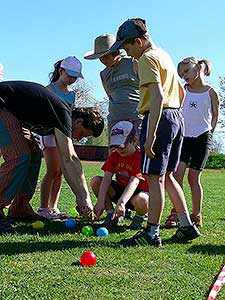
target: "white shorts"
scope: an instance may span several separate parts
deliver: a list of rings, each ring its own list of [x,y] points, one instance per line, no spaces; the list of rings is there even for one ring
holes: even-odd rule
[[[44,148],[51,147],[56,147],[56,140],[54,135],[52,134],[44,136],[39,136],[40,142],[40,147],[42,151],[46,149]]]

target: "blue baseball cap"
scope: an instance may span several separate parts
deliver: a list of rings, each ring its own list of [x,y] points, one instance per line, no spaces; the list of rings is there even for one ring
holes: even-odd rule
[[[147,33],[147,29],[146,22],[144,19],[138,18],[131,18],[133,19],[129,19],[122,24],[119,28],[117,32],[116,41],[111,47],[109,50],[111,52],[118,50],[126,41],[126,40],[138,37],[140,37]]]

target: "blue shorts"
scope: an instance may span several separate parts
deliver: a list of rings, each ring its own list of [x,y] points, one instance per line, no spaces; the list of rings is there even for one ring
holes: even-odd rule
[[[142,167],[142,173],[145,174],[162,175],[168,172],[175,172],[177,168],[179,161],[184,130],[184,125],[182,113],[179,109],[165,108],[167,109],[163,109],[161,117],[158,126],[156,134],[156,138],[155,142],[153,146],[153,151],[155,152],[155,156],[152,160],[145,154],[144,146],[148,132],[149,122],[149,113],[145,113],[142,125],[140,140],[141,151]]]
[[[195,170],[199,170],[199,171],[203,170],[207,161],[210,151],[210,149],[212,145],[212,132],[208,131],[196,137],[184,137],[181,153],[180,161],[186,163],[186,164],[190,163],[189,167]]]

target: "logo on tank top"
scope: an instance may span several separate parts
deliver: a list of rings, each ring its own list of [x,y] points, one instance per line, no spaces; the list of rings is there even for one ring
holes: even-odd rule
[[[189,107],[192,108],[197,108],[197,101],[190,101],[189,103]]]
[[[111,81],[113,82],[117,82],[122,80],[126,80],[129,79],[129,74],[125,73],[127,74],[123,74],[116,76],[112,77]]]

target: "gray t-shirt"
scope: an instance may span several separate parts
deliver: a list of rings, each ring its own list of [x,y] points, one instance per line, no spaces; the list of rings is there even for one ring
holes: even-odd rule
[[[111,67],[106,67],[100,74],[102,81],[104,85],[108,91],[109,95],[109,109],[108,120],[109,124],[114,123],[118,121],[123,120],[137,119],[138,117],[137,107],[140,99],[139,86],[139,79],[137,71],[137,62],[134,58],[126,57],[122,57],[118,63]]]

